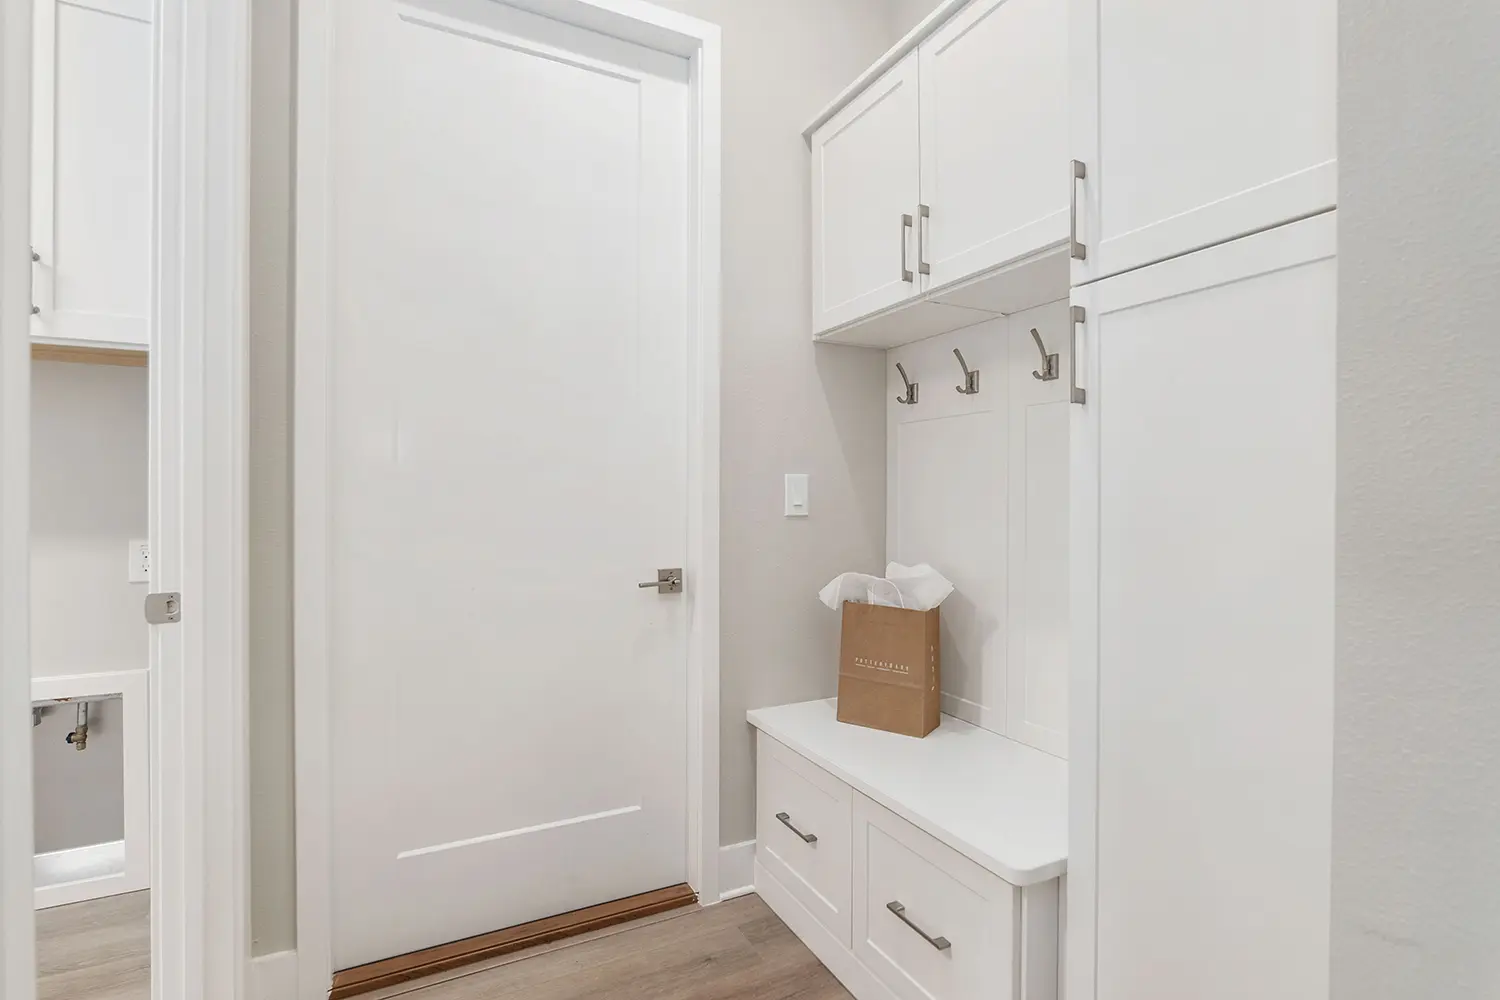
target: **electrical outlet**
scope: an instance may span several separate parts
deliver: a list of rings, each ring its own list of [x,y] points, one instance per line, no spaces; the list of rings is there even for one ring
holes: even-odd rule
[[[128,582],[133,583],[149,583],[151,557],[149,540],[138,540],[129,541],[128,566]]]

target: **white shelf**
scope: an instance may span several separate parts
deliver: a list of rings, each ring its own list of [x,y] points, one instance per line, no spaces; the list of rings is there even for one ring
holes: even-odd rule
[[[748,711],[750,724],[927,833],[1018,887],[1036,884],[1061,876],[1067,869],[1068,766],[1065,761],[945,715],[938,730],[921,740],[837,722],[833,699]]]

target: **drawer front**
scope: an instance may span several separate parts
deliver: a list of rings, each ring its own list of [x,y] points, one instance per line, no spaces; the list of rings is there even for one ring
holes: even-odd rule
[[[848,786],[763,733],[758,736],[757,783],[757,860],[847,947],[851,939],[850,909],[852,870],[850,847],[853,792]]]
[[[901,1000],[1018,1000],[1017,927],[1018,889],[857,793],[854,808],[854,952]]]

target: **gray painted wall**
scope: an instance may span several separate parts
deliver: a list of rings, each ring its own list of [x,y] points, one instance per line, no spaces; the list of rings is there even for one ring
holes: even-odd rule
[[[1337,1000],[1500,997],[1500,503],[1500,166],[1500,4],[1487,0],[1408,4],[1344,0],[1340,5],[1340,274],[1337,547],[1336,707],[1332,911],[1332,996]]]
[[[892,42],[903,36],[934,10],[941,0],[887,0],[890,7],[893,20],[892,27]]]
[[[888,7],[863,0],[670,0],[664,5],[719,23],[724,27],[724,321],[722,463],[722,842],[732,843],[752,838],[754,779],[746,708],[831,695],[835,686],[838,618],[815,601],[815,590],[841,570],[875,571],[884,563],[885,479],[884,357],[880,354],[811,344],[807,149],[799,133],[814,114],[895,40]],[[288,442],[292,0],[254,0],[253,19],[251,234],[251,651],[252,931],[257,955],[292,947],[295,941],[289,586],[290,524]],[[787,472],[811,473],[813,516],[803,522],[782,518],[782,475]]]
[[[128,542],[147,535],[147,373],[145,369],[36,361],[32,366],[31,595],[32,672],[34,677],[144,669],[148,666],[148,631],[140,612],[147,585],[128,582]],[[121,702],[96,702],[91,718],[89,748],[81,753],[63,741],[77,714],[70,705],[49,709],[42,726],[34,730],[34,831],[39,854],[122,839],[124,804]]]
[[[64,739],[75,727],[77,711],[73,704],[47,707],[41,725],[33,729],[33,791],[35,852],[40,854],[123,840],[124,832],[123,705],[118,699],[90,703],[89,735],[85,751],[79,751]]]

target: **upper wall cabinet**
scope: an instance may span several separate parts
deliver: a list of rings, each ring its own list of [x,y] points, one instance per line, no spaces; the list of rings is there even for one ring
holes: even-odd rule
[[[918,58],[912,53],[860,94],[813,136],[813,271],[818,329],[829,329],[908,299],[920,289],[913,254],[916,202],[919,180],[918,133]]]
[[[1329,0],[1070,0],[1070,127],[1078,216],[1077,244],[1072,249],[1073,284],[1081,284],[1329,209],[1336,204],[1336,2]]]
[[[33,340],[51,343],[138,349],[149,344],[151,97],[153,28],[151,0],[37,0],[34,27],[32,247]]]
[[[808,129],[812,161],[813,320],[818,340],[891,348],[1066,296],[1069,192],[1064,172],[1067,144],[1067,0],[949,0],[829,106]]]
[[[1067,141],[1066,78],[1066,6],[1058,0],[977,0],[947,22],[920,47],[921,143],[921,202],[931,208],[925,223],[924,259],[930,264],[930,287],[940,288],[1067,239],[1069,196],[1062,164]]]

